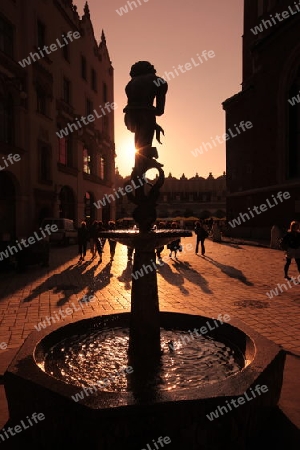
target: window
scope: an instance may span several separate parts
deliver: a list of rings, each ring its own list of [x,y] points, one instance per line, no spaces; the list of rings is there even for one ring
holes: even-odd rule
[[[91,197],[89,192],[85,192],[84,199],[84,213],[86,221],[90,221],[91,217]]]
[[[288,178],[298,178],[300,175],[300,100],[300,68],[299,66],[298,73],[288,93],[289,109],[289,123],[288,127],[289,131],[289,137],[288,160]]]
[[[88,98],[86,101],[86,114],[87,116],[93,113],[93,105],[92,100],[91,102]]]
[[[47,96],[45,91],[40,87],[38,87],[36,91],[37,99],[37,111],[42,114],[46,115],[47,111]]]
[[[0,99],[0,141],[9,144],[14,144],[14,107],[13,100],[11,96],[6,99]]]
[[[70,104],[71,102],[71,85],[70,80],[64,77],[63,82],[63,99],[66,103]]]
[[[96,72],[93,68],[91,71],[91,86],[92,88],[96,93],[97,89],[97,77]]]
[[[264,13],[268,12],[275,6],[276,2],[276,0],[257,0],[257,16],[259,17],[263,15]]]
[[[45,37],[46,33],[46,28],[44,24],[40,21],[38,19],[37,26],[37,46],[41,48],[42,50],[45,45],[46,45],[46,41]]]
[[[103,83],[103,101],[104,103],[107,102],[107,87],[106,83]]]
[[[86,80],[87,78],[87,67],[86,58],[83,56],[81,56],[81,74],[82,78]]]
[[[257,0],[257,16],[259,17],[263,15],[264,11],[264,0]]]
[[[70,56],[69,49],[69,45],[64,45],[63,49],[62,47],[62,52],[63,56],[66,61],[70,62]],[[67,33],[63,33],[63,34],[65,37]]]
[[[1,17],[0,18],[0,50],[10,57],[13,57],[13,26]]]
[[[62,137],[64,138],[58,138],[58,162],[63,165],[70,167],[73,167],[72,148],[72,142],[70,138]],[[58,123],[58,128],[60,131],[61,127]]]
[[[104,133],[108,133],[109,124],[109,120],[107,116],[104,116],[103,119],[103,131]]]
[[[48,182],[51,181],[51,150],[49,146],[41,144],[39,144],[39,171],[40,181],[44,182]]]
[[[100,179],[103,180],[105,179],[105,160],[103,156],[98,154],[97,157],[97,177],[98,175]]]
[[[91,155],[89,151],[86,147],[84,147],[83,152],[83,172],[88,173],[86,174],[91,174]]]

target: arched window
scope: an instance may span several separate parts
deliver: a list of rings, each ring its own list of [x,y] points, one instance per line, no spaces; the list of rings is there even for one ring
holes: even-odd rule
[[[105,158],[100,154],[98,154],[97,157],[97,176],[102,180],[106,179],[105,178],[106,172],[105,174],[106,170]]]
[[[83,150],[83,172],[87,174],[91,174],[91,162],[92,164],[91,158],[91,154],[90,150],[86,147],[84,147]]]
[[[13,99],[11,95],[6,98],[0,99],[0,141],[9,144],[14,144],[14,106]]]
[[[38,143],[39,149],[39,162],[40,166],[39,177],[41,182],[50,182],[52,177],[51,176],[51,149],[49,145],[46,145],[42,143]]]
[[[63,165],[69,167],[74,167],[72,151],[72,142],[71,137],[63,137],[59,138],[58,136],[58,162]],[[58,123],[57,127],[59,131],[62,129],[61,125],[59,124]]]
[[[36,89],[37,107],[37,112],[42,113],[40,114],[46,115],[47,113],[47,94],[45,90],[40,86],[39,85]]]
[[[0,18],[0,50],[7,55],[11,57],[13,57],[13,52],[14,34],[13,27],[11,24],[1,17]]]
[[[300,65],[297,74],[292,84],[288,93],[289,113],[289,133],[288,156],[288,178],[295,178],[300,176]]]
[[[257,13],[258,17],[262,16],[264,12],[264,0],[257,0]]]
[[[72,190],[69,186],[63,186],[61,190],[59,195],[60,205],[60,218],[67,218],[75,221],[76,217],[75,216],[75,199],[74,194]]]
[[[89,192],[85,192],[84,199],[84,210],[85,220],[88,225],[90,225],[95,219],[95,209],[93,204],[94,198],[93,194]]]

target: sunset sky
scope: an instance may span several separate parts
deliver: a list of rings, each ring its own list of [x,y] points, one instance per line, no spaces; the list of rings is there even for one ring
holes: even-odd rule
[[[134,162],[134,152],[133,135],[125,128],[123,108],[127,102],[124,89],[130,78],[129,74],[131,65],[140,60],[149,60],[155,67],[158,75],[166,78],[165,72],[173,72],[175,78],[169,75],[165,114],[156,120],[165,131],[161,145],[154,140],[152,144],[158,147],[159,160],[164,166],[165,174],[179,177],[184,173],[188,178],[197,174],[206,178],[211,171],[216,178],[226,170],[225,143],[220,143],[197,157],[193,155],[203,142],[209,142],[225,133],[225,113],[221,104],[226,99],[241,90],[242,68],[243,0],[231,0],[214,2],[207,0],[186,0],[182,3],[171,0],[135,0],[137,7],[124,0],[88,0],[90,12],[96,38],[98,43],[103,29],[106,36],[107,44],[114,71],[114,100],[118,106],[115,112],[115,121],[116,165],[123,176],[130,175]],[[78,13],[82,16],[85,0],[73,0],[78,7]],[[212,51],[206,61],[201,55],[203,51]],[[120,15],[120,8],[127,6],[128,12]],[[190,63],[189,70],[184,69],[185,63]]]

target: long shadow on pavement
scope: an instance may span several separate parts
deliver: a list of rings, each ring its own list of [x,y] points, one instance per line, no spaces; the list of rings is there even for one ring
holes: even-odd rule
[[[87,287],[88,291],[87,295],[91,295],[96,291],[102,289],[110,283],[110,278],[113,276],[110,273],[111,263],[108,263],[95,277],[95,271],[99,266],[95,264],[87,270],[87,268],[92,261],[87,261],[79,265],[80,264],[73,264],[69,266],[64,270],[58,274],[54,274],[34,289],[29,296],[25,297],[23,301],[25,303],[32,301],[36,297],[47,291],[53,291],[53,293],[60,293],[64,296],[57,301],[57,306],[62,306],[69,301],[70,297],[77,294]],[[65,280],[70,280],[70,284],[66,284]]]
[[[160,264],[162,265],[157,265],[157,270],[158,272],[168,283],[178,287],[178,288],[183,294],[188,295],[189,295],[189,291],[184,287],[184,283],[185,279],[184,278],[181,274],[173,272],[168,264],[164,263]]]
[[[204,256],[206,257],[202,259],[208,260],[207,261],[215,266],[220,269],[223,273],[231,278],[233,278],[237,279],[243,283],[248,286],[253,286],[252,282],[248,281],[244,274],[240,270],[235,268],[235,267],[219,263],[219,262],[207,256]]]
[[[37,264],[28,266],[25,271],[18,273],[14,268],[6,271],[0,272],[0,283],[1,287],[0,292],[0,299],[12,295],[17,291],[23,288],[27,285],[35,283],[37,279],[46,276],[58,267],[77,256],[78,252],[77,246],[71,246],[66,248],[64,247],[51,247],[50,254],[50,260],[49,267],[41,267]],[[62,253],[62,259],[60,253]]]
[[[184,293],[189,294],[189,291],[183,287],[184,281],[185,279],[195,284],[201,288],[205,293],[209,294],[213,293],[208,286],[207,280],[192,267],[188,261],[173,260],[174,263],[173,266],[178,273],[174,273],[169,266],[170,265],[164,264],[163,266],[159,266],[159,272],[169,283],[179,287],[182,292],[184,288],[185,292]]]
[[[126,267],[123,271],[121,275],[118,277],[117,278],[120,282],[124,283],[124,286],[123,286],[125,290],[129,290],[131,289],[132,273],[132,269],[133,265],[131,260],[130,259],[127,263]]]
[[[97,265],[92,266],[90,270],[85,273],[84,275],[88,274],[87,275],[91,280],[91,282],[87,285],[88,289],[87,293],[85,295],[89,297],[89,296],[94,295],[98,291],[105,288],[108,284],[109,286],[110,281],[113,276],[111,273],[112,262],[110,260],[96,276],[95,272],[98,267]],[[90,302],[86,299],[86,303]]]

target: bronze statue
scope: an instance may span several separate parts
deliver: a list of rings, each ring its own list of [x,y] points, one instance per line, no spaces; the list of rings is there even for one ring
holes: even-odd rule
[[[152,147],[153,136],[156,132],[156,138],[160,144],[160,133],[164,133],[163,129],[156,123],[156,116],[160,116],[164,113],[165,103],[165,99],[168,88],[167,82],[155,75],[156,71],[153,65],[146,61],[139,61],[132,66],[130,72],[131,80],[126,86],[125,90],[128,100],[128,104],[124,109],[125,115],[124,119],[127,129],[134,133],[134,138],[136,151],[135,158],[135,164],[131,176],[131,180],[137,181],[143,177],[145,183],[150,184],[151,188],[146,194],[145,189],[145,184],[140,188],[132,192],[127,193],[129,200],[137,205],[136,209],[133,212],[133,218],[138,223],[140,232],[150,232],[156,219],[156,205],[159,195],[159,190],[164,182],[164,173],[162,169],[163,165],[157,162],[158,155],[156,147]],[[146,171],[152,168],[158,169],[158,178],[153,186],[145,178]]]
[[[164,134],[163,130],[156,122],[156,116],[160,116],[164,113],[165,105],[165,99],[168,88],[167,82],[155,75],[156,71],[153,65],[147,61],[139,61],[131,67],[130,75],[132,79],[127,85],[125,89],[128,101],[127,105],[124,109],[125,115],[124,119],[126,127],[134,134],[136,152],[135,169],[140,176],[149,168],[154,167],[161,167],[162,165],[156,162],[152,158],[158,159],[158,155],[156,147],[152,147],[152,143],[155,131],[156,133],[156,138],[160,144],[160,133]],[[149,159],[152,159],[151,165]]]

